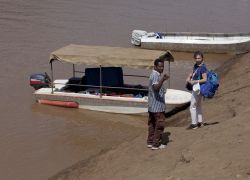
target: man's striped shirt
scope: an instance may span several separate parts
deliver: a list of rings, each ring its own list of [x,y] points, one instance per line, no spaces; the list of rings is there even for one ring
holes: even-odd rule
[[[151,112],[165,112],[166,107],[165,102],[165,91],[164,87],[161,87],[159,91],[159,92],[154,90],[153,85],[159,83],[160,79],[161,78],[160,73],[155,70],[153,70],[150,76],[149,81],[149,85],[148,102],[148,111]]]

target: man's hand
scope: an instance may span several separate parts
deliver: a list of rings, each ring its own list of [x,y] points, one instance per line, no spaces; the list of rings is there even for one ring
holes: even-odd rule
[[[164,74],[162,78],[163,78],[164,81],[168,79],[169,79],[169,75],[168,74]]]
[[[159,91],[163,84],[165,80],[169,79],[169,75],[167,74],[163,74],[158,84],[154,84],[153,86],[154,90]]]

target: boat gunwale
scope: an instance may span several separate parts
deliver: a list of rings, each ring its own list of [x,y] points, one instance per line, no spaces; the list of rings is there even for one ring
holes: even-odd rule
[[[185,35],[194,36],[200,36],[215,37],[226,37],[241,36],[250,36],[250,32],[236,33],[217,33],[201,32],[156,32],[159,33],[164,36],[165,35],[176,35],[187,36]],[[152,32],[147,32],[150,33]]]
[[[84,94],[68,92],[60,92],[54,91],[53,95],[51,92],[44,93],[40,93],[36,91],[37,92],[33,92],[34,95],[43,96],[52,96],[69,97],[79,98],[98,99],[106,100],[119,101],[117,100],[123,101],[127,101],[132,102],[130,101],[137,102],[147,102],[147,99],[145,98],[127,97],[117,96],[113,96],[101,95],[103,96],[92,94]],[[50,89],[52,88],[47,88]]]

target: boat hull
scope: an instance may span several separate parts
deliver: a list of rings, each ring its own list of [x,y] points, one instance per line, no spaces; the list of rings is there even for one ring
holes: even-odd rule
[[[106,112],[114,113],[129,114],[135,114],[146,113],[148,110],[148,102],[147,97],[141,98],[130,97],[104,96],[95,95],[89,94],[73,93],[59,92],[55,92],[51,93],[51,88],[43,88],[38,90],[33,93],[36,101],[44,104],[57,106],[81,108],[90,110]],[[166,112],[170,111],[175,108],[182,106],[190,102],[191,94],[188,92],[178,90],[168,89],[165,98],[167,104],[166,108]]]
[[[65,104],[68,102],[74,102],[78,104],[78,108],[80,108],[97,111],[108,112],[116,113],[131,114],[143,113],[147,112],[147,100],[145,99],[140,98],[120,97],[103,96],[101,97],[98,95],[81,94],[75,93],[68,93],[54,92],[53,94],[49,92],[45,93],[44,93],[37,91],[33,94],[35,98],[38,102],[42,100],[62,102],[63,103],[51,104],[49,105]],[[50,88],[46,89],[49,90]],[[66,107],[68,106],[63,106]]]
[[[145,49],[158,50],[167,50],[187,52],[193,52],[197,50],[200,50],[204,52],[215,53],[234,53],[236,54],[241,53],[245,53],[250,51],[250,33],[233,33],[229,34],[223,33],[201,33],[179,32],[168,32],[170,33],[162,32],[156,33],[152,32],[146,33],[146,31],[136,30],[132,31],[131,43],[135,45]]]
[[[193,52],[197,50],[204,51],[202,52],[217,53],[235,53],[237,54],[249,52],[250,46],[250,40],[249,42],[233,44],[194,44],[180,43],[176,43],[156,42],[141,42],[141,48],[153,50],[168,50],[186,52]]]

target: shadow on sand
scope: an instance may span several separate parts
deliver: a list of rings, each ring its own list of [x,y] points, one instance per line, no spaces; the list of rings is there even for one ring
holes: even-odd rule
[[[161,144],[166,145],[170,142],[172,141],[170,140],[169,137],[171,134],[170,132],[164,132],[162,135],[162,137]]]
[[[165,113],[165,117],[167,118],[172,116],[178,113],[187,109],[190,105],[190,103],[187,103],[183,105],[175,108],[170,111]]]
[[[216,121],[216,122],[205,123],[202,125],[206,126],[218,124],[220,123]]]

